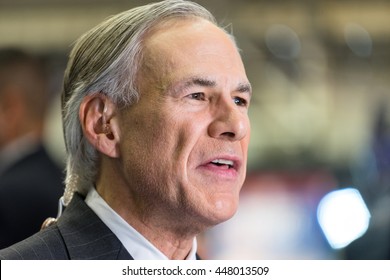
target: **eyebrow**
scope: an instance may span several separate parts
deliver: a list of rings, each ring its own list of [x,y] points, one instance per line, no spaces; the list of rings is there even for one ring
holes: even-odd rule
[[[216,81],[205,78],[199,77],[193,77],[186,81],[184,87],[187,88],[192,86],[195,85],[207,87],[215,87],[216,85]]]
[[[251,95],[252,97],[252,88],[250,83],[248,82],[244,82],[246,83],[240,83],[236,89],[237,92],[244,93],[248,93],[250,97]]]
[[[179,94],[180,92],[192,87],[193,86],[211,87],[216,87],[217,83],[215,80],[197,76],[195,76],[184,80],[172,87],[173,92]],[[248,93],[250,97],[252,94],[252,88],[249,82],[240,82],[234,91],[237,92],[244,93]]]

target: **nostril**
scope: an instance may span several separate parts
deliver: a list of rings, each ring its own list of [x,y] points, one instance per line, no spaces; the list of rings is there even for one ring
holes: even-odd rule
[[[231,132],[225,132],[220,135],[225,136],[229,138],[235,138],[235,133]]]

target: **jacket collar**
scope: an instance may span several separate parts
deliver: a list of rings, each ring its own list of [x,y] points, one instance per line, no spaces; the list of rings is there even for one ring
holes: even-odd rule
[[[126,250],[116,236],[112,232],[100,219],[86,204],[82,196],[77,193],[75,193],[70,203],[66,208],[64,212],[58,220],[57,224],[66,245],[70,259],[80,259],[127,260],[134,259]]]

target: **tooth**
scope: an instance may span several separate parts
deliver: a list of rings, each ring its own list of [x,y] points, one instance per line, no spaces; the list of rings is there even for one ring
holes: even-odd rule
[[[233,166],[233,161],[229,160],[221,159],[217,159],[212,161],[213,163],[222,164]]]

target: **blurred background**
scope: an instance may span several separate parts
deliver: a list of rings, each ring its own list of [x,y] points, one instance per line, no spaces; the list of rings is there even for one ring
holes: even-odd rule
[[[289,1],[239,0],[197,0],[215,15],[219,22],[236,36],[254,93],[250,114],[252,129],[247,179],[243,188],[240,207],[235,217],[200,236],[200,247],[203,258],[220,259],[390,259],[390,1],[386,0],[301,0]],[[50,87],[53,99],[47,118],[45,141],[50,152],[61,166],[64,162],[64,157],[59,96],[64,68],[73,42],[83,33],[110,15],[151,1],[97,0],[0,0],[0,47],[16,46],[39,55],[47,64],[50,75]]]

